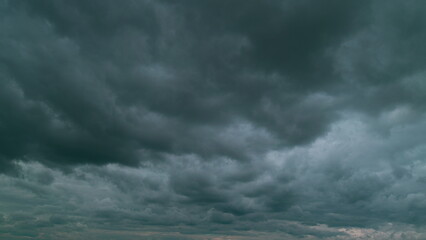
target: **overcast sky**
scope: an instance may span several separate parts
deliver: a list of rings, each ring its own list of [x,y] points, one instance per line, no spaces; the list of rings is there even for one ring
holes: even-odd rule
[[[76,239],[99,240],[309,240],[405,240],[426,239],[426,2],[421,0],[91,0],[0,0],[0,239],[72,240]]]

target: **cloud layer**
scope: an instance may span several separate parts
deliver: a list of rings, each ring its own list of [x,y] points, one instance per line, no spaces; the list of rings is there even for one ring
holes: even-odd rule
[[[0,5],[0,60],[0,226],[0,236],[10,239],[118,239],[420,239],[425,237],[425,138],[422,133],[426,130],[424,67],[426,60],[425,4],[421,1],[344,1],[331,0],[326,3],[312,0],[290,1],[167,1],[13,1],[1,0]]]

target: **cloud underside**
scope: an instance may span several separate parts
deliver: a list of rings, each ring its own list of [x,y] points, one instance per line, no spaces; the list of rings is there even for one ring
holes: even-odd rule
[[[426,23],[425,4],[421,1],[308,1],[194,1],[32,1],[2,1],[0,8],[0,236],[9,239],[281,239],[420,239],[425,237],[426,184],[425,105]]]

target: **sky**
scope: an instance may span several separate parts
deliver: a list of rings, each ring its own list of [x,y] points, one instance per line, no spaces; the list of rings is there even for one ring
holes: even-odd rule
[[[0,239],[72,240],[76,239],[99,240],[357,240],[407,240],[426,239],[426,3],[422,0],[148,0],[40,0],[0,0]]]

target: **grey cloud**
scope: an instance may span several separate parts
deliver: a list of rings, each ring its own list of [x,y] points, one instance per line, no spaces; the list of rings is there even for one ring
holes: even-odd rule
[[[273,239],[422,239],[425,235],[425,136],[424,31],[425,4],[420,1],[331,1],[321,2],[308,0],[298,1],[168,1],[9,1],[0,1],[0,85],[0,236],[9,239]]]
[[[103,167],[83,166],[74,169],[72,173],[63,173],[36,163],[19,163],[21,170],[20,179],[3,175],[2,183],[4,199],[10,199],[17,203],[8,205],[5,212],[7,222],[10,216],[21,216],[18,209],[12,207],[17,206],[21,209],[30,208],[35,202],[44,203],[29,213],[33,222],[19,222],[24,218],[11,217],[17,221],[15,227],[43,225],[47,229],[62,231],[65,226],[72,232],[80,226],[86,225],[85,229],[101,228],[116,229],[128,228],[139,229],[146,225],[144,232],[160,226],[171,231],[178,226],[186,226],[178,231],[193,234],[210,232],[230,234],[236,230],[242,231],[279,232],[299,240],[311,235],[319,239],[356,239],[357,230],[367,238],[373,233],[391,238],[388,232],[377,234],[386,222],[391,221],[422,226],[423,220],[417,213],[423,210],[423,163],[416,160],[424,154],[423,138],[419,138],[392,153],[391,149],[403,138],[424,127],[423,121],[410,128],[395,127],[393,135],[381,135],[369,130],[369,116],[350,116],[345,120],[333,125],[329,134],[308,145],[269,153],[260,161],[244,163],[224,158],[209,162],[193,156],[170,157],[166,162],[145,165],[140,168],[123,167],[118,165],[108,165]],[[245,171],[244,164],[257,166],[254,176],[236,182]],[[397,175],[391,162],[398,163],[403,155],[405,164],[396,164],[410,174]],[[37,181],[41,173],[51,176],[49,182]],[[340,232],[342,228],[353,229],[354,233]],[[70,216],[57,222],[58,216]],[[324,230],[318,223],[327,224]]]
[[[326,11],[322,11],[323,6],[312,1],[294,2],[267,1],[263,2],[230,3],[210,1],[203,2],[125,1],[117,8],[115,2],[85,2],[45,1],[41,3],[4,1],[2,5],[5,35],[2,52],[4,83],[11,86],[5,95],[12,99],[3,108],[14,108],[3,124],[7,129],[2,136],[14,135],[13,148],[5,146],[5,162],[26,156],[50,163],[101,163],[116,162],[134,165],[146,158],[141,152],[149,154],[167,153],[178,154],[194,153],[204,157],[226,156],[238,159],[250,159],[254,154],[263,152],[269,148],[309,142],[325,131],[330,122],[335,118],[335,102],[309,102],[306,94],[317,91],[327,97],[327,82],[336,80],[330,69],[333,63],[326,50],[340,42],[348,32],[361,26],[356,20],[358,12],[365,8],[363,3],[344,4],[337,1],[330,2]],[[241,122],[253,125],[254,129],[265,132],[265,142],[230,142],[217,133],[237,125]],[[298,21],[299,13],[307,14],[303,21]],[[221,18],[209,17],[221,11]],[[11,105],[17,102],[17,97],[21,103],[20,107]],[[27,108],[34,112],[29,117]]]

